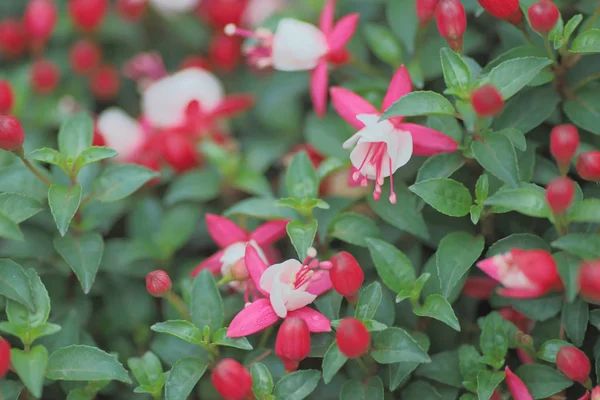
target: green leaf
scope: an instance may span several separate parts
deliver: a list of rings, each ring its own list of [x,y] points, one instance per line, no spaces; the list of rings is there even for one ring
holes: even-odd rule
[[[297,199],[312,199],[318,197],[318,186],[319,186],[317,174],[306,152],[302,151],[295,155],[287,169],[285,178],[287,190],[290,196]]]
[[[507,301],[518,311],[533,320],[542,321],[550,319],[560,312],[562,304],[562,299],[558,296],[551,295],[532,299],[511,299]]]
[[[568,302],[573,302],[577,295],[579,289],[578,276],[579,268],[581,261],[580,259],[564,252],[553,254],[557,267],[559,273],[563,282],[565,289],[566,298]]]
[[[574,222],[595,223],[600,223],[600,199],[586,199],[577,204],[570,210],[569,215],[569,219]]]
[[[295,400],[301,400],[308,397],[316,388],[321,377],[321,373],[316,370],[300,370],[284,376],[276,385],[273,393],[276,399]]]
[[[160,333],[166,333],[172,335],[190,343],[199,344],[203,343],[203,336],[202,331],[189,321],[181,320],[171,320],[160,323],[157,323],[151,326],[151,330]]]
[[[409,190],[421,197],[425,202],[438,211],[446,215],[456,217],[461,217],[467,215],[473,201],[469,190],[461,183],[452,179],[442,178],[433,178],[415,184],[409,187]]]
[[[502,114],[494,119],[493,126],[494,130],[500,130],[510,128],[516,129],[525,134],[542,124],[556,109],[558,105],[561,101],[561,97],[557,94],[552,85],[546,85],[541,87],[523,90],[505,105]]]
[[[418,29],[418,19],[416,13],[415,4],[410,0],[392,0],[387,2],[386,17],[389,26],[396,35],[403,43],[409,52],[413,53],[415,49],[415,41]]]
[[[83,167],[90,164],[115,157],[118,155],[117,151],[107,147],[97,146],[92,146],[82,151],[79,155],[75,161],[75,165],[74,167],[75,171],[79,171]]]
[[[351,380],[345,383],[341,388],[340,397],[341,400],[384,400],[384,392],[383,383],[380,377],[376,376],[372,376],[364,382],[356,380]]]
[[[382,289],[379,282],[373,282],[367,286],[360,289],[359,293],[359,297],[354,316],[356,319],[363,320],[368,320],[373,319],[382,299]]]
[[[400,328],[392,327],[378,333],[375,338],[371,355],[379,364],[388,364],[400,362],[411,362],[426,363],[431,361],[428,355],[419,345],[407,332]]]
[[[508,128],[494,133],[496,135],[501,134],[507,137],[511,142],[515,148],[522,151],[526,151],[527,145],[525,135],[520,131],[516,129],[512,128]]]
[[[394,246],[384,241],[377,239],[367,239],[366,241],[372,258],[379,276],[385,285],[393,291],[397,293],[403,290],[412,288],[416,279],[414,266],[407,256]]]
[[[287,224],[286,230],[294,247],[296,250],[299,259],[303,259],[307,256],[307,251],[313,244],[318,227],[318,222],[314,218],[311,222],[305,223],[298,221],[293,221]]]
[[[585,335],[589,321],[589,308],[587,303],[581,299],[577,299],[571,303],[566,302],[563,304],[562,317],[562,322],[568,337],[576,347],[581,347],[584,341]]]
[[[492,69],[488,77],[489,82],[499,90],[505,100],[513,96],[534,79],[542,69],[552,64],[552,60],[541,57],[526,57],[522,58],[517,58],[505,61]]]
[[[462,97],[467,96],[470,90],[471,84],[471,72],[467,64],[459,54],[445,47],[440,50],[441,60],[444,78],[447,87],[453,90],[453,92]]]
[[[503,135],[492,134],[485,137],[485,142],[477,140],[473,141],[471,149],[475,158],[484,169],[499,179],[513,187],[517,187],[519,183],[519,173],[515,149],[509,139]]]
[[[421,380],[417,380],[412,382],[403,389],[401,393],[401,399],[412,400],[424,399],[431,400],[443,400],[443,397],[435,387],[430,384],[426,382]]]
[[[65,156],[74,160],[86,149],[92,145],[93,133],[93,119],[85,112],[80,113],[68,118],[61,126],[58,135],[58,149]]]
[[[576,53],[600,53],[600,30],[595,28],[584,31],[576,36],[571,45],[570,51]]]
[[[458,348],[459,362],[459,367],[461,375],[463,379],[463,386],[470,391],[476,391],[477,385],[477,376],[480,370],[481,370],[485,367],[481,362],[481,356],[473,345],[463,345]]]
[[[413,310],[416,315],[424,317],[430,317],[438,320],[446,324],[456,331],[460,332],[461,330],[459,322],[449,302],[443,297],[437,294],[434,294],[427,297],[423,305],[424,306],[416,307]]]
[[[550,363],[555,363],[557,354],[560,349],[567,346],[572,346],[571,344],[565,341],[556,339],[552,339],[543,343],[540,347],[537,352],[537,357],[541,359]]]
[[[323,375],[323,379],[325,384],[329,384],[334,377],[337,373],[344,365],[348,359],[345,355],[341,353],[337,344],[335,341],[333,341],[324,356],[322,366]]]
[[[179,360],[172,368],[168,375],[165,385],[165,400],[186,400],[199,380],[204,374],[208,366],[208,362],[198,358],[188,357]]]
[[[549,218],[552,213],[542,192],[529,188],[521,188],[517,189],[506,189],[500,190],[486,200],[484,204],[488,206],[492,206],[501,207],[507,211],[515,211],[528,216],[542,218]]]
[[[442,95],[432,91],[415,91],[402,97],[391,105],[382,115],[381,120],[385,120],[392,117],[404,116],[446,115],[454,117],[455,113],[453,105]]]
[[[480,338],[480,346],[484,355],[484,362],[491,365],[495,368],[500,368],[504,363],[504,359],[507,352],[509,343],[502,316],[496,312],[492,312],[485,317]]]
[[[220,293],[217,287],[212,273],[208,270],[202,270],[194,279],[191,296],[191,318],[193,323],[201,330],[206,326],[210,326],[211,332],[215,332],[223,327],[224,317],[224,308]]]
[[[273,378],[268,368],[263,364],[258,362],[252,364],[250,370],[252,378],[252,389],[253,393],[257,399],[261,400],[267,398],[272,392],[274,387],[274,383]]]
[[[452,153],[441,153],[428,158],[427,159],[420,168],[417,175],[416,182],[421,182],[433,178],[448,178],[455,172],[464,166],[465,160],[463,156],[458,152]]]
[[[570,38],[580,24],[583,20],[583,15],[579,14],[577,14],[572,17],[565,25],[562,42],[561,44],[566,43],[568,43]]]
[[[95,280],[97,271],[101,261],[104,248],[104,244],[102,236],[94,231],[82,234],[75,235],[69,234],[61,238],[57,237],[54,241],[54,247],[75,273],[82,287],[84,293],[88,294]]]
[[[12,380],[2,379],[4,380],[0,380],[0,394],[3,400],[18,400],[24,387],[20,382]]]
[[[191,171],[180,176],[170,185],[165,196],[165,202],[168,206],[179,202],[186,201],[203,202],[212,200],[218,197],[220,191],[221,179],[217,171],[207,168],[204,169]]]
[[[160,359],[152,352],[148,351],[139,358],[128,358],[128,366],[135,377],[140,386],[156,387],[158,392],[161,393],[166,377],[163,371]]]
[[[244,216],[269,220],[286,219],[297,219],[299,214],[292,210],[286,209],[282,207],[278,207],[277,202],[274,198],[266,197],[263,198],[255,197],[240,201],[230,208],[224,211],[223,215],[226,217],[239,216]]]
[[[31,159],[45,163],[58,166],[65,171],[67,168],[67,159],[65,155],[54,149],[50,148],[40,148],[42,149],[37,149],[28,154],[26,158]]]
[[[48,200],[51,211],[61,236],[65,235],[69,227],[71,221],[78,209],[81,202],[82,192],[82,186],[78,184],[74,186],[69,187],[59,184],[53,184],[48,191]]]
[[[545,399],[573,385],[573,382],[555,369],[549,366],[538,364],[529,364],[520,366],[516,372],[516,373],[523,381],[529,390],[531,396],[535,399]]]
[[[35,215],[45,208],[35,199],[26,195],[19,193],[0,193],[0,213],[3,214],[9,218],[15,223],[19,223]]]
[[[187,243],[197,227],[198,220],[200,219],[202,210],[195,205],[188,203],[182,203],[174,206],[163,214],[160,223],[160,227],[157,232],[153,235],[153,240],[158,246],[162,254],[168,257],[181,247]]]
[[[577,91],[576,97],[567,100],[564,104],[563,109],[569,120],[582,129],[589,131],[597,135],[600,135],[600,95],[597,85],[589,85]]]
[[[254,195],[263,196],[268,196],[272,195],[271,185],[268,179],[264,176],[262,172],[257,171],[246,165],[242,165],[239,170],[235,175],[231,183],[233,187]]]
[[[380,235],[379,230],[373,220],[361,214],[347,212],[339,214],[330,224],[329,229],[329,235],[345,242],[359,246],[367,247],[366,238],[376,238]]]
[[[458,388],[462,388],[462,377],[460,372],[458,350],[452,350],[450,351],[444,351],[431,356],[431,362],[429,363],[420,365],[416,371],[414,376],[425,378],[447,385]]]
[[[382,61],[394,67],[399,67],[402,63],[402,47],[388,26],[380,24],[370,23],[365,25],[363,31],[365,40],[368,46],[376,57]]]
[[[505,378],[505,373],[501,371],[492,372],[485,369],[481,369],[477,377],[477,390],[478,400],[489,400],[498,386]]]
[[[27,353],[19,349],[11,349],[11,364],[30,393],[36,398],[40,398],[42,393],[44,378],[48,364],[48,350],[43,346],[39,345],[34,347]]]
[[[43,325],[48,319],[50,311],[50,299],[47,291],[37,273],[34,269],[28,269],[27,273],[33,297],[33,311],[29,311],[27,307],[11,300],[7,300],[6,311],[8,319],[11,323],[21,325],[28,329],[37,327]]]
[[[0,211],[0,238],[3,238],[20,241],[23,241],[24,237],[18,225],[14,221]]]
[[[600,257],[600,234],[589,234],[573,233],[562,237],[552,243],[553,247],[558,248],[585,259],[595,259]]]
[[[26,307],[30,310],[34,311],[35,307],[32,288],[29,277],[23,268],[18,264],[8,259],[0,259],[0,295],[4,296],[9,299]]]
[[[237,338],[231,338],[227,337],[227,328],[221,328],[214,333],[212,339],[212,343],[217,345],[236,348],[244,350],[252,350],[253,348],[252,346],[245,337]]]
[[[111,165],[107,167],[94,183],[93,189],[94,197],[100,201],[105,202],[110,202],[120,200],[132,194],[148,181],[158,176],[157,172],[151,170],[141,166],[133,164],[121,164],[119,165]]]
[[[127,383],[131,383],[128,373],[115,356],[109,354],[98,348],[84,345],[71,345],[71,346],[60,348],[50,355],[46,378],[54,380],[81,381],[92,381],[115,380]]]
[[[474,237],[466,232],[455,232],[447,235],[441,240],[436,253],[436,264],[438,273],[438,277],[441,285],[441,293],[446,299],[450,299],[457,290],[459,291],[463,287],[455,288],[461,281],[462,277],[468,272],[472,265],[476,262],[483,251],[485,243],[483,236],[478,236]]]

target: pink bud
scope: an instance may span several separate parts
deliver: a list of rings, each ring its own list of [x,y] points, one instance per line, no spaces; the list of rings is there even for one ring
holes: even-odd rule
[[[554,28],[560,17],[560,11],[551,0],[541,0],[529,7],[528,13],[531,26],[536,33],[547,34]]]
[[[250,395],[252,387],[252,378],[250,374],[240,363],[233,359],[227,358],[219,362],[213,371],[211,376],[211,380],[218,393],[226,400],[244,400]]]
[[[146,277],[146,289],[152,296],[156,297],[160,297],[164,296],[171,290],[172,284],[171,279],[165,271],[161,270],[156,270],[149,273]]]
[[[367,353],[370,345],[370,335],[364,324],[360,320],[349,317],[342,320],[336,332],[336,341],[341,353],[350,358],[357,358]]]
[[[478,0],[479,4],[489,13],[498,19],[505,20],[515,25],[522,23],[523,15],[519,5],[519,0]]]
[[[56,6],[52,0],[32,0],[28,5],[25,11],[24,18],[24,26],[27,33],[31,39],[40,42],[45,42],[51,35],[54,29],[57,19],[57,10]]]
[[[84,31],[93,31],[99,27],[107,13],[109,4],[108,5],[108,0],[70,0],[69,2],[68,9],[70,16],[73,21],[78,28]]]
[[[566,177],[559,177],[552,180],[546,189],[546,199],[552,211],[555,215],[562,214],[572,205],[575,194],[575,185],[573,181]]]
[[[600,303],[600,259],[584,262],[580,265],[579,274],[579,278],[580,294],[585,298],[596,303]]]
[[[115,98],[119,92],[120,86],[120,82],[119,70],[115,67],[111,65],[104,65],[99,68],[90,76],[89,83],[91,91],[97,99],[107,101]]]
[[[23,145],[24,139],[24,133],[20,123],[17,119],[11,116],[5,115],[0,115],[0,148],[7,151],[13,151],[19,149]]]
[[[576,167],[577,171],[581,178],[591,181],[600,181],[600,151],[587,151],[589,152],[581,153],[578,157]]]
[[[190,137],[180,134],[170,133],[163,136],[163,146],[162,151],[166,160],[176,172],[181,173],[191,169],[199,165],[201,159],[196,149],[194,141]]]
[[[11,351],[10,344],[4,339],[0,338],[0,377],[4,377],[8,372],[10,368],[11,362]]]
[[[102,56],[101,49],[96,43],[89,39],[81,39],[72,46],[70,52],[69,57],[70,65],[74,72],[78,74],[87,74],[96,68],[100,63]]]
[[[504,101],[500,92],[491,84],[487,84],[476,89],[473,93],[471,99],[472,105],[476,113],[481,117],[492,117],[501,113],[504,105]]]
[[[567,169],[569,165],[576,153],[580,142],[578,131],[574,125],[568,124],[558,125],[552,129],[550,139],[550,152],[562,169]]]
[[[20,55],[25,51],[27,44],[27,39],[25,31],[22,25],[19,21],[12,19],[5,19],[0,22],[0,51],[10,57],[16,57]]]
[[[362,269],[356,259],[349,252],[339,252],[333,256],[330,260],[332,267],[329,271],[332,284],[335,290],[339,293],[349,298],[355,299],[359,290],[363,284],[364,278],[364,274]]]
[[[284,363],[286,371],[291,372],[296,371],[298,367],[298,363],[309,356],[311,344],[310,332],[308,326],[304,320],[299,318],[287,318],[281,325],[279,329],[276,341],[275,348],[276,353]]]
[[[221,30],[229,24],[240,25],[247,4],[247,0],[205,0],[199,9],[199,15],[208,19],[208,22],[214,27]]]
[[[577,348],[570,346],[564,346],[558,352],[556,358],[556,364],[558,369],[570,379],[578,382],[584,385],[589,378],[591,367],[589,359],[582,351]]]
[[[230,271],[232,278],[233,278],[238,281],[244,281],[248,279],[249,277],[249,272],[246,265],[245,260],[246,259],[242,258],[233,264]]]
[[[450,47],[457,52],[462,53],[463,36],[467,26],[466,12],[462,4],[459,0],[441,0],[436,9],[436,21],[439,32],[442,37],[447,40]]]
[[[512,395],[513,400],[534,400],[530,393],[528,389],[521,379],[512,372],[508,366],[505,369],[506,376],[505,380],[510,392]]]
[[[10,112],[14,103],[14,97],[13,90],[11,85],[8,81],[0,79],[0,114],[5,114]]]
[[[119,15],[125,20],[132,22],[139,20],[143,15],[145,11],[146,7],[146,0],[117,0],[116,5],[116,9]]]
[[[237,66],[241,58],[241,53],[242,41],[239,37],[233,36],[229,36],[223,33],[213,36],[213,38],[210,44],[209,53],[211,62],[218,68],[224,71],[231,71]]]
[[[430,22],[434,17],[436,8],[440,0],[416,0],[416,10],[417,16],[421,25],[424,25]]]
[[[61,74],[57,65],[51,61],[43,59],[37,61],[32,65],[30,73],[31,86],[34,91],[39,94],[48,94],[54,91],[60,80]]]

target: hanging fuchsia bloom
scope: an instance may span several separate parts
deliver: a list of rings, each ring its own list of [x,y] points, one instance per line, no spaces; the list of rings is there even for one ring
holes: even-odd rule
[[[344,17],[334,26],[335,0],[328,0],[321,15],[319,27],[295,19],[285,18],[280,21],[274,34],[266,29],[259,29],[253,32],[241,29],[232,24],[225,27],[225,33],[256,39],[256,43],[244,49],[250,64],[260,68],[272,67],[277,70],[287,71],[312,70],[311,85],[311,96],[316,114],[321,115],[325,114],[327,103],[328,73],[328,64],[339,64],[345,62],[348,58],[345,46],[352,37],[358,24],[359,14],[351,14]]]
[[[511,371],[509,367],[506,367],[505,370],[506,376],[505,380],[513,399],[516,400],[534,400],[530,393],[528,389],[521,379]]]
[[[253,247],[262,261],[270,263],[275,262],[271,245],[286,235],[286,226],[289,220],[281,220],[266,222],[251,233],[246,232],[230,220],[224,217],[212,214],[206,214],[206,222],[209,233],[215,242],[221,247],[219,251],[199,264],[191,273],[192,277],[197,275],[202,269],[208,269],[215,274],[220,272],[224,276],[231,274],[235,274],[237,278],[248,277],[247,270],[245,263],[246,248]]]
[[[561,290],[563,286],[554,260],[548,252],[541,250],[524,250],[513,248],[509,252],[492,257],[479,262],[477,266],[492,278],[506,287],[498,290],[499,294],[505,297],[514,298],[533,298],[542,296],[552,290]]]
[[[263,260],[255,247],[249,244],[246,248],[245,261],[249,274],[256,287],[265,298],[260,299],[248,304],[232,321],[227,332],[227,336],[232,338],[246,336],[260,331],[274,324],[281,318],[300,318],[306,322],[311,332],[326,332],[331,331],[330,321],[323,315],[317,311],[307,306],[315,300],[317,296],[329,290],[332,286],[327,269],[331,267],[331,262],[319,262],[316,258],[316,251],[310,248],[308,254],[303,263],[293,259],[269,266]]]
[[[330,91],[334,108],[349,124],[361,130],[344,143],[345,148],[355,147],[350,156],[352,164],[357,170],[353,175],[353,179],[366,187],[368,179],[376,181],[374,199],[379,199],[384,178],[392,176],[395,171],[408,162],[413,153],[417,155],[428,156],[440,153],[447,153],[457,151],[458,143],[451,138],[440,132],[420,125],[403,122],[403,117],[395,117],[380,122],[382,112],[361,97],[346,89],[339,87],[332,87]],[[412,85],[410,76],[406,67],[402,66],[395,73],[383,102],[382,110],[387,109],[397,100],[412,91]],[[395,203],[396,197],[391,186],[390,202]]]
[[[148,136],[142,125],[120,108],[115,107],[111,107],[102,112],[97,119],[97,128],[98,134],[103,140],[105,145],[117,151],[118,152],[117,161],[129,162],[133,160],[145,144],[147,140]]]

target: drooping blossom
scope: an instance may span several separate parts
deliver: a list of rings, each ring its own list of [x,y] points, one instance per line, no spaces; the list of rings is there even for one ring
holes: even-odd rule
[[[230,35],[236,35],[255,39],[256,43],[244,49],[250,64],[260,68],[272,67],[277,70],[286,71],[312,70],[310,90],[315,111],[319,116],[325,113],[327,104],[328,68],[330,64],[337,64],[345,62],[348,58],[345,46],[352,37],[358,24],[359,14],[351,14],[344,17],[334,25],[335,0],[328,0],[321,15],[319,27],[305,22],[290,18],[285,18],[280,21],[275,33],[265,29],[261,28],[253,32],[239,28],[234,25],[225,26],[225,32]]]
[[[506,376],[505,381],[514,400],[534,400],[530,393],[527,387],[520,378],[511,371],[509,367],[506,367],[505,370]]]
[[[367,180],[374,180],[376,184],[373,195],[376,200],[380,197],[384,178],[392,176],[396,170],[407,163],[413,154],[424,156],[457,151],[458,143],[453,139],[438,131],[416,124],[403,122],[403,117],[394,117],[383,121],[379,120],[383,113],[360,96],[346,89],[339,87],[331,87],[331,94],[333,105],[336,110],[346,121],[360,130],[343,144],[345,148],[353,148],[350,157],[352,164],[358,170],[353,174],[353,179],[363,185],[367,186]],[[383,102],[382,109],[387,109],[398,99],[412,91],[412,85],[410,76],[406,67],[402,66],[395,73]],[[395,203],[396,197],[391,185],[390,202]]]
[[[322,314],[308,306],[321,294],[330,289],[332,286],[327,269],[317,269],[331,267],[329,262],[319,262],[316,258],[316,251],[312,250],[303,262],[293,259],[287,260],[279,264],[269,265],[265,263],[257,251],[251,244],[246,247],[245,262],[252,280],[257,289],[264,297],[249,304],[235,316],[227,330],[227,336],[232,338],[246,336],[260,331],[274,324],[281,318],[300,318],[306,322],[311,332],[327,332],[331,330],[330,321]]]
[[[111,107],[102,112],[97,119],[96,127],[106,146],[112,148],[118,152],[117,160],[126,162],[132,161],[135,156],[139,152],[146,142],[147,136],[141,124],[121,109],[116,107]]]
[[[563,286],[554,260],[548,252],[541,250],[524,250],[513,248],[509,252],[491,257],[479,262],[477,266],[489,276],[502,284],[504,288],[497,289],[500,295],[511,298],[534,298],[539,297],[553,290],[561,290]]]
[[[245,258],[247,247],[253,247],[262,261],[271,264],[277,260],[271,245],[286,235],[286,226],[289,220],[279,220],[266,222],[250,233],[239,227],[232,221],[219,215],[207,214],[205,218],[209,234],[221,249],[198,265],[191,273],[192,277],[196,276],[201,270],[208,269],[214,274],[220,273],[223,277],[235,273],[237,279],[248,276]]]

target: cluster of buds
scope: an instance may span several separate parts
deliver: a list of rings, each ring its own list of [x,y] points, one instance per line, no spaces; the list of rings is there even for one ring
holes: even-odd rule
[[[240,363],[235,360],[227,357],[219,362],[214,369],[211,376],[211,380],[218,393],[226,400],[245,400],[251,395],[252,385],[252,378],[250,374]]]
[[[99,28],[107,15],[109,4],[108,0],[69,0],[68,9],[69,15],[75,26],[82,31],[87,32],[92,32]]]
[[[467,21],[465,9],[460,0],[440,0],[435,11],[437,27],[440,34],[447,41],[449,46],[455,51],[462,54],[463,46],[463,37],[467,27]]]
[[[92,93],[99,99],[104,101],[113,99],[117,94],[120,88],[120,80],[119,71],[115,66],[108,64],[102,64],[102,52],[100,46],[91,39],[80,39],[71,47],[69,55],[70,68],[77,74],[88,77],[88,84]]]
[[[336,336],[336,342],[342,354],[349,358],[359,358],[368,352],[371,340],[369,332],[363,322],[354,318],[349,317],[343,319],[337,329]]]
[[[503,111],[504,101],[502,95],[492,84],[486,84],[474,90],[471,96],[472,107],[479,117],[493,117],[498,115]]]
[[[5,19],[0,22],[0,51],[9,57],[17,57],[23,54],[28,47],[36,54],[43,50],[45,44],[53,33],[57,20],[58,12],[53,0],[31,0],[26,8],[22,21],[15,19]]]

